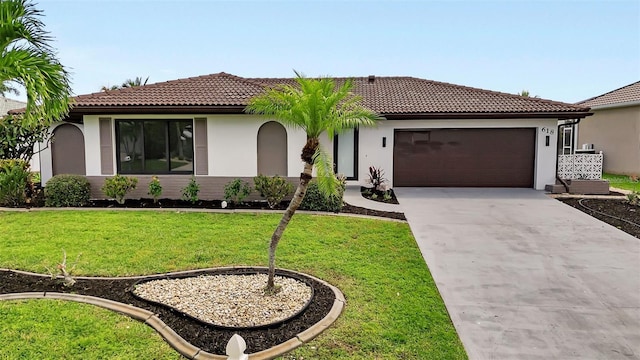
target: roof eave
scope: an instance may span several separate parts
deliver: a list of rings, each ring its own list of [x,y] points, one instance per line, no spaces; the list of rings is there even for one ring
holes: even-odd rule
[[[70,110],[70,114],[75,115],[106,114],[104,115],[131,114],[237,114],[244,113],[245,105],[202,106],[165,106],[155,105],[153,106],[76,106]]]
[[[593,115],[593,113],[588,111],[577,111],[575,112],[510,112],[488,113],[473,113],[469,112],[459,113],[384,113],[380,114],[389,120],[394,120],[447,119],[511,119],[540,118],[557,119],[561,120],[582,118]]]

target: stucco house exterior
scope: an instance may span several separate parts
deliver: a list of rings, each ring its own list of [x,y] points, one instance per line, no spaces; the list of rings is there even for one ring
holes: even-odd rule
[[[300,152],[307,138],[300,129],[286,128],[275,120],[245,113],[244,109],[249,99],[268,87],[295,81],[289,78],[242,78],[225,72],[142,86],[78,96],[68,118],[53,128],[54,142],[41,156],[42,180],[46,181],[55,174],[74,173],[86,175],[92,185],[94,198],[104,197],[99,190],[106,178],[118,173],[135,175],[141,181],[131,197],[147,197],[147,184],[152,175],[158,175],[165,190],[163,196],[180,197],[179,191],[193,175],[201,185],[200,199],[221,199],[223,185],[235,178],[249,179],[258,174],[287,176],[295,183],[301,171]],[[321,145],[334,155],[337,172],[346,176],[350,184],[365,184],[369,166],[381,167],[392,187],[409,186],[521,187],[540,189],[555,182],[557,124],[559,120],[578,119],[590,115],[588,107],[479,89],[410,77],[369,77],[354,78],[354,93],[362,96],[364,105],[384,116],[377,127],[356,129],[329,139],[323,137]],[[338,83],[346,79],[335,78]]]
[[[577,126],[578,144],[593,144],[596,151],[602,151],[604,155],[603,165],[604,171],[608,173],[632,175],[640,175],[640,80],[633,83],[609,92],[580,102],[575,105],[589,107],[594,115],[581,121]]]

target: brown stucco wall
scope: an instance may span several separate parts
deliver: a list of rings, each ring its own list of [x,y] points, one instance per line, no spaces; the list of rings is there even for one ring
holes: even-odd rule
[[[236,178],[230,177],[197,176],[196,180],[200,187],[199,198],[202,200],[224,200],[224,186]],[[158,177],[163,188],[162,198],[180,199],[183,196],[181,190],[190,182],[191,175],[159,175]],[[151,198],[148,194],[148,185],[151,179],[152,175],[134,175],[138,180],[137,188],[125,197],[128,199]],[[91,185],[91,199],[105,199],[106,197],[101,189],[107,176],[88,176],[87,178]],[[263,200],[254,189],[251,195],[245,200]],[[253,187],[253,177],[240,177],[240,179],[247,182]],[[287,179],[295,186],[299,184],[299,179],[291,177]]]
[[[585,143],[593,143],[597,151],[604,151],[604,171],[608,173],[635,175],[640,174],[640,106],[604,109],[593,109],[594,115],[583,119],[578,126],[578,148]]]

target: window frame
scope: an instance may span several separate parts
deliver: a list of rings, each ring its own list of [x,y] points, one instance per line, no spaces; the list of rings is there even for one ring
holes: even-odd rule
[[[192,169],[189,171],[171,171],[171,166],[170,149],[171,145],[170,136],[170,124],[177,122],[190,122],[193,133],[195,131],[194,118],[163,118],[159,119],[147,118],[123,118],[119,119],[114,119],[115,137],[115,155],[117,173],[125,175],[195,175],[195,141],[191,140],[192,152],[193,156],[192,163]],[[143,151],[142,163],[143,171],[127,171],[122,169],[122,162],[120,157],[121,143],[121,136],[119,124],[125,122],[133,122],[142,124],[142,130],[140,142],[142,143]],[[145,160],[144,156],[145,150],[145,139],[144,122],[151,122],[162,123],[164,127],[165,141],[165,153],[167,157],[168,170],[164,171],[145,172],[144,168]]]

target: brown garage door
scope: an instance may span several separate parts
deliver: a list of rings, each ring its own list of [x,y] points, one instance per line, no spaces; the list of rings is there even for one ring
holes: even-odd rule
[[[533,187],[535,152],[535,128],[518,128],[516,129],[437,129],[415,130],[396,130],[394,136],[394,159],[393,180],[394,186],[431,186],[454,187]]]

